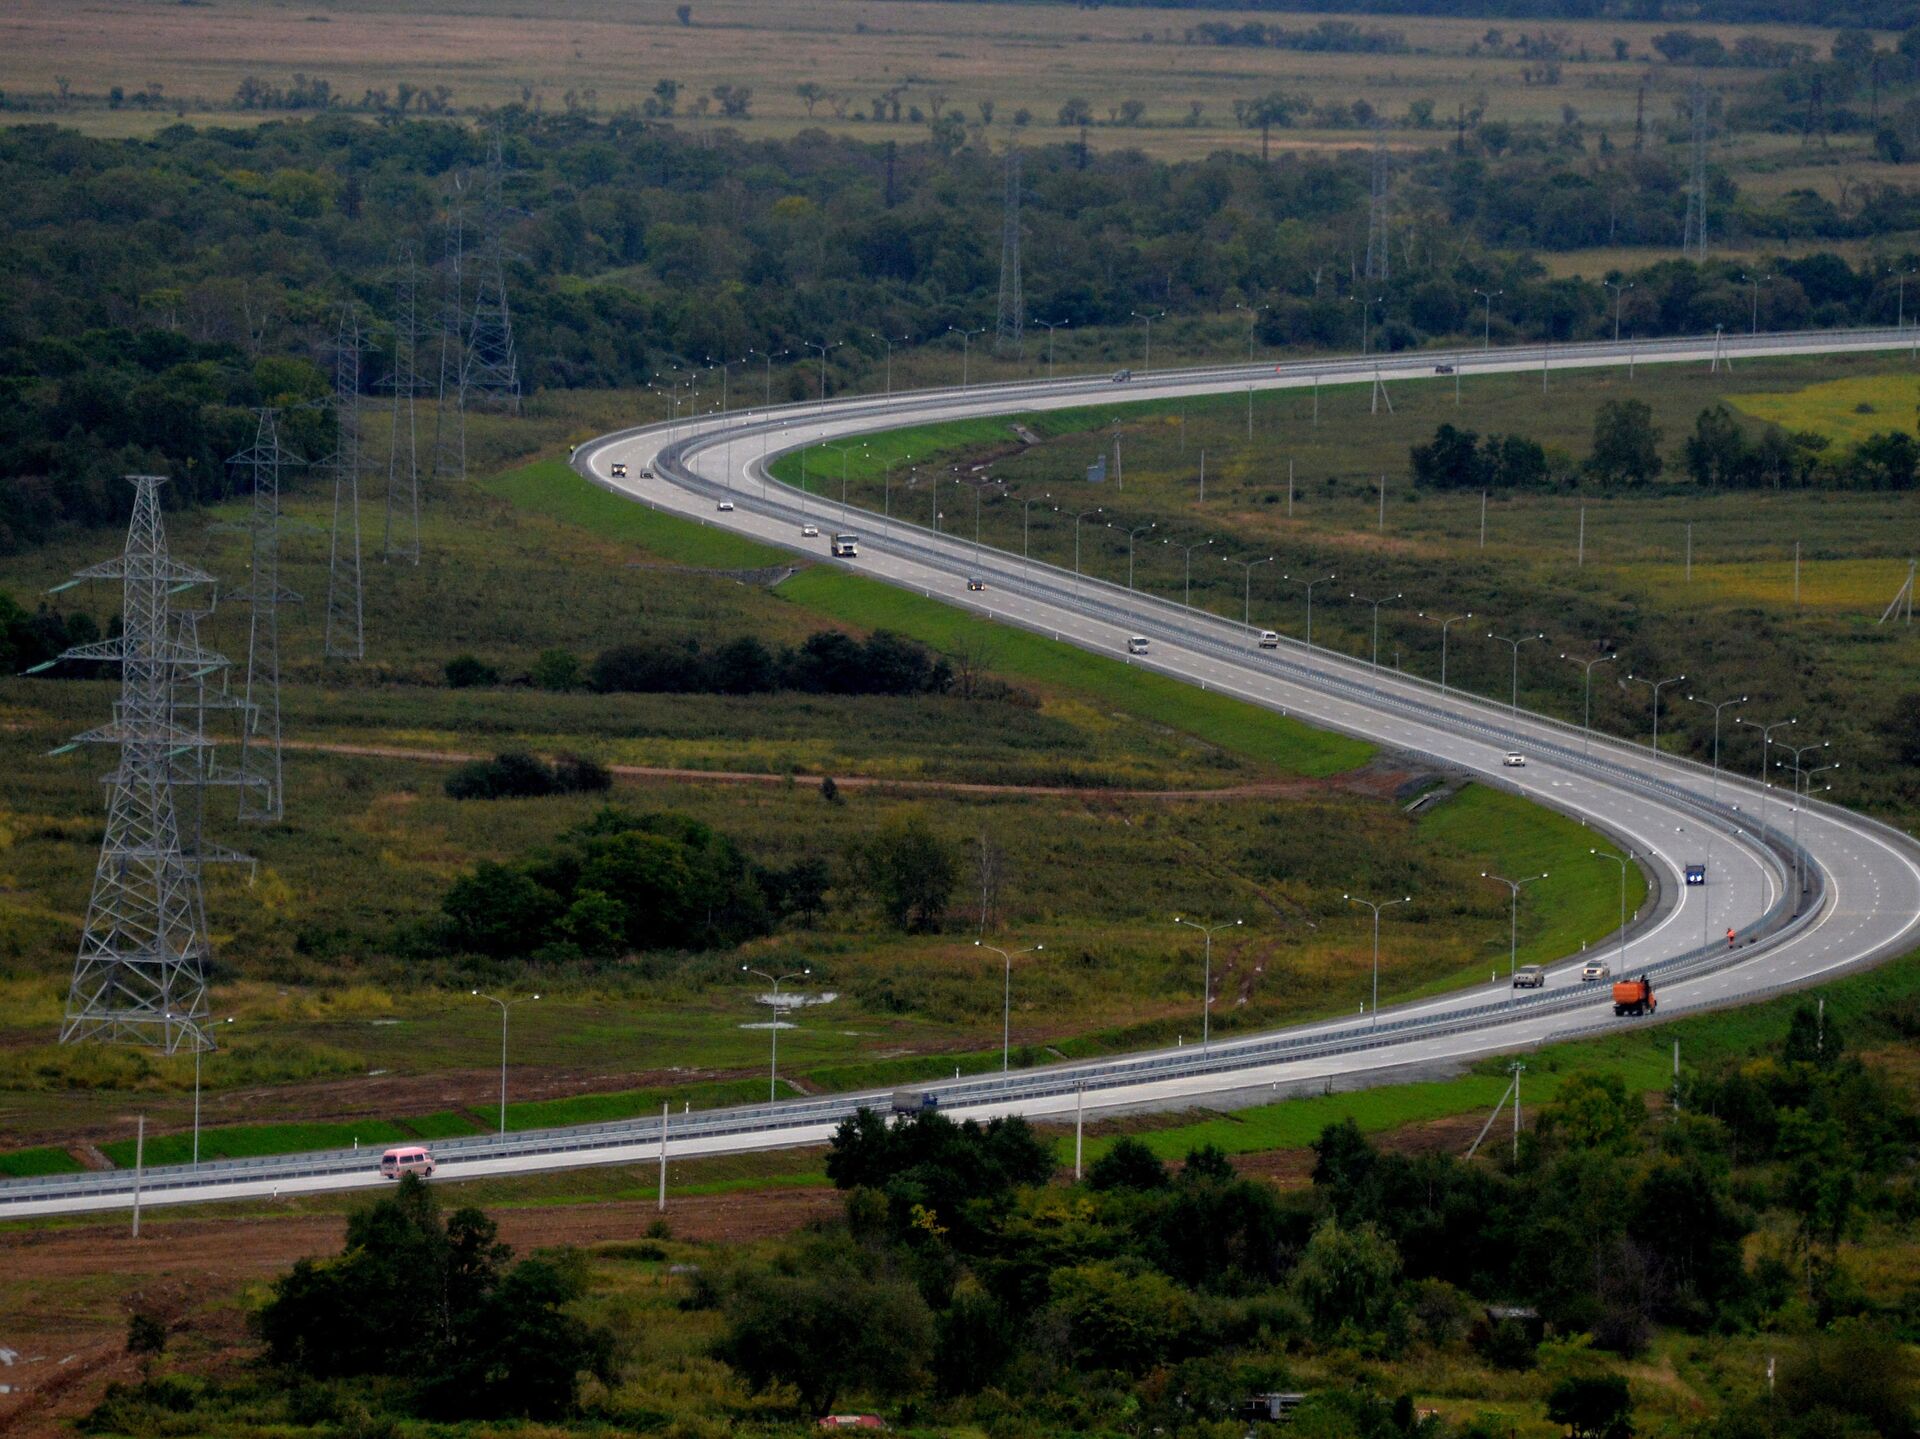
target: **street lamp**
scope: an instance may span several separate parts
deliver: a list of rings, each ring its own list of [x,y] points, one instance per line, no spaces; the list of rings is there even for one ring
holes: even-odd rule
[[[1080,579],[1081,569],[1080,524],[1086,518],[1099,515],[1103,512],[1101,506],[1094,509],[1076,514],[1074,518],[1074,569],[1076,580]]]
[[[1510,925],[1510,978],[1517,973],[1517,914],[1520,892],[1525,885],[1544,880],[1549,876],[1546,872],[1516,880],[1510,879],[1483,871],[1481,877],[1507,886],[1510,890],[1512,898]]]
[[[1504,290],[1484,291],[1476,288],[1472,292],[1485,300],[1485,314],[1483,326],[1483,349],[1490,348],[1490,322],[1491,300],[1504,294]]]
[[[501,1049],[500,1074],[499,1133],[505,1134],[507,1094],[507,1049],[509,1012],[512,1007],[519,1004],[538,1000],[541,996],[537,993],[510,1000],[503,1000],[475,989],[471,991],[472,996],[481,998],[498,1006],[501,1014]]]
[[[890,400],[891,392],[891,361],[892,351],[895,345],[909,343],[912,337],[905,335],[896,338],[882,335],[877,332],[871,332],[871,337],[881,341],[885,347],[885,398]]]
[[[1253,345],[1255,334],[1256,316],[1271,309],[1270,305],[1251,306],[1244,304],[1236,303],[1234,307],[1235,311],[1244,311],[1247,316],[1247,359],[1250,364],[1253,358]]]
[[[1151,325],[1155,319],[1163,318],[1166,312],[1162,311],[1151,314],[1143,314],[1139,312],[1131,312],[1131,318],[1145,321],[1145,357],[1142,369],[1144,373],[1151,370]]]
[[[1443,643],[1440,682],[1443,693],[1447,692],[1448,631],[1452,624],[1472,619],[1474,613],[1468,612],[1462,615],[1441,619]],[[1419,612],[1417,617],[1427,618],[1426,612]]]
[[[1134,572],[1135,546],[1138,535],[1149,532],[1158,526],[1156,522],[1151,522],[1145,525],[1137,527],[1129,531],[1128,536],[1129,543],[1128,566],[1128,588],[1130,592],[1134,587]]]
[[[765,406],[771,409],[771,365],[774,358],[784,357],[791,353],[788,349],[777,352],[760,352],[756,350],[749,350],[748,354],[749,358],[757,354],[761,356],[765,363]]]
[[[841,444],[825,443],[822,447],[838,452],[842,459],[842,488],[841,502],[844,508],[847,503],[848,475],[848,453],[855,449],[866,449],[866,441],[852,441]]]
[[[1379,965],[1379,930],[1381,909],[1399,904],[1411,903],[1411,896],[1377,903],[1346,894],[1342,898],[1352,904],[1370,909],[1373,914],[1373,944],[1371,1020],[1370,1028],[1377,1026]]]
[[[1311,649],[1313,645],[1313,589],[1315,585],[1334,581],[1338,575],[1332,574],[1310,580],[1294,577],[1289,574],[1282,574],[1283,580],[1303,584],[1306,596],[1306,644]]]
[[[1560,657],[1582,666],[1584,674],[1583,722],[1583,754],[1590,752],[1591,718],[1591,681],[1593,669],[1599,664],[1615,661],[1618,654],[1609,653],[1590,660],[1583,660],[1576,656],[1563,653]]]
[[[1544,633],[1538,633],[1511,638],[1488,632],[1487,639],[1509,644],[1512,650],[1512,674],[1510,700],[1510,718],[1517,718],[1517,670],[1519,649],[1524,643],[1545,640]]]
[[[199,1161],[201,1118],[201,1067],[203,1053],[213,1047],[202,1031],[194,1051],[194,1088],[192,1154],[192,1165],[197,1167]],[[217,1023],[229,1025],[234,1022],[230,1015]]]
[[[1398,593],[1374,599],[1350,592],[1349,599],[1372,606],[1373,612],[1371,653],[1370,666],[1377,671],[1379,610],[1383,604],[1400,600],[1404,596]]]
[[[1243,595],[1243,626],[1251,635],[1252,631],[1250,620],[1250,586],[1252,569],[1262,564],[1273,563],[1276,557],[1270,556],[1249,561],[1236,558],[1223,556],[1223,562],[1243,565],[1245,571]]]
[[[1619,973],[1623,978],[1627,972],[1626,955],[1626,910],[1625,906],[1627,866],[1633,858],[1633,852],[1630,848],[1625,857],[1603,852],[1595,848],[1590,848],[1590,856],[1616,863],[1620,866],[1619,969]]]
[[[1376,305],[1384,303],[1385,296],[1367,297],[1356,295],[1348,297],[1351,302],[1362,305],[1363,337],[1362,355],[1369,354],[1371,309]]]
[[[806,349],[820,351],[820,397],[823,402],[826,397],[827,385],[826,356],[831,349],[840,347],[844,342],[837,342],[828,343],[818,342],[802,342]]]
[[[777,1038],[780,1025],[779,985],[786,981],[810,976],[810,966],[798,971],[776,976],[741,964],[740,971],[765,980],[773,985],[772,1001],[769,1006],[774,1017],[769,1026],[770,1040],[770,1068],[769,1103],[775,1102],[777,1094]]]
[[[1009,951],[976,939],[975,946],[989,950],[1001,956],[1004,964],[1003,999],[1003,1075],[1010,1071],[1010,1008],[1011,960],[1015,955],[1043,951],[1044,945],[1040,944],[1024,949]]]
[[[1632,282],[1604,281],[1602,285],[1615,291],[1615,320],[1613,338],[1615,344],[1619,343],[1621,326],[1621,308],[1624,292],[1634,287]]]
[[[1047,372],[1049,381],[1054,378],[1054,332],[1059,327],[1071,326],[1070,318],[1051,322],[1034,318],[1033,323],[1047,328],[1049,335],[1047,354]]]
[[[1184,578],[1184,606],[1191,609],[1191,559],[1195,549],[1209,546],[1215,541],[1211,538],[1201,541],[1183,545],[1175,541],[1162,541],[1183,549],[1185,557]]]
[[[963,341],[963,390],[970,387],[969,369],[970,357],[970,342],[972,337],[985,333],[985,327],[969,329],[948,325],[948,332],[960,335]]]
[[[1759,285],[1770,284],[1773,278],[1769,275],[1754,277],[1743,273],[1741,277],[1742,281],[1749,284],[1751,293],[1751,312],[1750,333],[1757,336],[1757,297]]]
[[[1762,734],[1762,743],[1758,779],[1762,790],[1760,828],[1765,831],[1768,793],[1767,772],[1768,751],[1772,743],[1771,735],[1773,730],[1793,726],[1798,720],[1793,718],[1764,725],[1736,715],[1734,724],[1757,728]]]
[[[1217,929],[1241,926],[1243,920],[1221,921],[1209,925],[1177,916],[1173,919],[1176,925],[1183,925],[1202,931],[1206,938],[1203,974],[1204,1001],[1203,1006],[1203,1051],[1210,1047],[1210,1012],[1212,999],[1211,984],[1211,951],[1212,933]]]
[[[1798,746],[1783,743],[1779,746],[1794,757],[1789,761],[1777,761],[1776,766],[1790,771],[1793,775],[1794,813],[1794,834],[1796,895],[1795,908],[1796,914],[1804,888],[1804,877],[1798,842],[1799,813],[1802,807],[1802,782],[1812,771],[1806,768],[1802,757],[1807,753],[1829,748],[1830,740]],[[1818,767],[1822,769],[1836,768],[1838,764]]]
[[[1663,688],[1685,681],[1685,674],[1664,680],[1656,681],[1630,673],[1618,683],[1624,691],[1631,683],[1643,683],[1649,685],[1652,694],[1653,714],[1650,747],[1657,756],[1658,751],[1659,705],[1660,692]]]
[[[1690,702],[1700,704],[1712,710],[1714,718],[1712,765],[1713,772],[1712,797],[1717,800],[1719,742],[1720,738],[1721,712],[1726,708],[1745,704],[1748,697],[1744,695],[1722,702],[1714,702],[1690,694],[1685,697]]]

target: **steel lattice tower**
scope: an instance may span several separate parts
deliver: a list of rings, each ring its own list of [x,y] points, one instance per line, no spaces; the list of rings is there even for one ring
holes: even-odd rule
[[[1707,102],[1704,87],[1696,80],[1691,88],[1689,102],[1691,125],[1691,162],[1683,240],[1683,254],[1697,259],[1705,259],[1707,244],[1707,192],[1706,163],[1708,140]]]
[[[1388,157],[1383,137],[1377,130],[1371,160],[1369,223],[1364,278],[1370,281],[1386,282],[1390,277],[1389,201],[1390,175]]]
[[[184,641],[170,614],[170,594],[178,588],[211,583],[211,576],[170,559],[157,494],[164,477],[130,476],[136,495],[125,548],[121,557],[79,572],[78,579],[119,579],[122,583],[122,634],[114,639],[74,648],[61,657],[120,664],[121,693],[112,722],[73,741],[118,745],[121,757],[109,780],[106,826],[61,1031],[63,1044],[91,1039],[152,1046],[168,1053],[205,1048],[207,940],[199,864],[183,846],[174,794],[177,756],[205,748],[207,739],[176,705],[176,686],[183,675],[205,674],[226,664],[222,658]]]
[[[416,401],[419,391],[417,363],[419,270],[410,247],[402,247],[394,275],[393,360],[389,381],[392,403],[385,500],[383,550],[386,561],[404,560],[417,566],[420,554],[419,521],[419,475]]]
[[[1003,242],[995,348],[1000,353],[1021,354],[1024,346],[1024,309],[1020,252],[1021,154],[1017,149],[1010,149],[1006,158],[1003,218]]]
[[[507,255],[504,235],[507,218],[503,192],[505,168],[498,134],[493,137],[482,182],[480,229],[472,314],[468,330],[459,387],[462,410],[469,403],[490,404],[518,415],[521,397],[505,269]]]
[[[440,269],[439,345],[435,430],[430,475],[437,480],[452,474],[465,480],[465,429],[464,396],[461,382],[465,364],[465,224],[463,180],[455,175],[449,196]]]
[[[364,602],[359,505],[359,483],[362,461],[360,418],[360,372],[361,336],[356,312],[350,304],[343,313],[336,341],[334,391],[332,405],[336,428],[335,450],[327,466],[333,473],[333,498],[329,556],[329,573],[323,651],[328,658],[360,659],[364,657]]]
[[[238,777],[240,818],[261,822],[277,822],[284,817],[280,692],[279,606],[301,598],[281,585],[279,575],[280,506],[280,471],[283,465],[300,462],[280,447],[274,410],[261,409],[254,444],[227,462],[237,468],[251,471],[252,499],[249,585],[242,597],[250,604],[248,657],[242,698],[243,714]]]

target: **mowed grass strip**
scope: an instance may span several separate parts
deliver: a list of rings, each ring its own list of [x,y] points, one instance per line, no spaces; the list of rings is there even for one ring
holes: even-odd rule
[[[562,460],[546,458],[479,482],[484,490],[529,511],[587,529],[604,538],[634,545],[655,555],[690,564],[718,568],[760,568],[793,562],[792,554],[735,535],[731,532],[667,514],[589,483]]]
[[[358,1148],[373,1151],[414,1138],[398,1122],[369,1119],[349,1122],[301,1123],[203,1128],[200,1134],[200,1161],[254,1158],[313,1151]],[[144,1148],[144,1162],[148,1167],[191,1163],[193,1156],[192,1135],[187,1132],[147,1137]],[[136,1141],[124,1140],[100,1146],[102,1152],[120,1169],[134,1166]],[[369,1164],[377,1162],[377,1153],[369,1153]]]
[[[766,1078],[758,1077],[657,1089],[633,1090],[509,1104],[507,1108],[507,1128],[516,1131],[616,1122],[659,1115],[664,1103],[677,1115],[685,1106],[705,1110],[766,1101],[768,1091]],[[783,1083],[781,1089],[783,1097],[791,1097],[793,1090]]]
[[[31,1178],[81,1172],[85,1168],[63,1148],[49,1146],[22,1150],[0,1154],[0,1177],[13,1178]]]
[[[951,606],[860,576],[816,568],[791,576],[777,592],[807,609],[867,629],[889,629],[950,653],[988,636],[988,668],[1002,677],[1073,689],[1145,719],[1263,762],[1289,774],[1321,778],[1363,765],[1376,752],[1371,744],[1312,728],[1294,719],[1035,634],[994,623]]]

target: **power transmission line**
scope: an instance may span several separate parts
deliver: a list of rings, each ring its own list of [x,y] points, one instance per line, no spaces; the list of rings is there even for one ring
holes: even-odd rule
[[[392,399],[382,552],[389,563],[400,559],[417,566],[420,555],[419,518],[419,470],[416,402],[419,391],[417,355],[420,338],[418,308],[421,273],[410,245],[401,247],[393,277],[393,353],[389,384]]]
[[[349,304],[343,312],[335,344],[334,390],[332,404],[336,435],[334,452],[327,466],[333,473],[333,499],[329,551],[329,574],[324,631],[324,652],[327,657],[357,660],[364,657],[364,598],[359,507],[359,483],[362,461],[362,441],[360,423],[360,363],[362,340],[356,308]]]
[[[259,410],[254,444],[227,463],[250,474],[253,497],[250,531],[250,570],[248,587],[242,596],[250,605],[249,642],[244,688],[238,784],[240,819],[275,823],[284,817],[280,690],[279,607],[284,603],[297,602],[301,596],[281,586],[279,575],[280,507],[280,472],[283,465],[303,463],[279,446],[275,410]]]
[[[1006,158],[1003,216],[1003,243],[995,346],[998,353],[1019,355],[1024,351],[1024,315],[1020,246],[1021,154],[1017,149],[1010,149]]]

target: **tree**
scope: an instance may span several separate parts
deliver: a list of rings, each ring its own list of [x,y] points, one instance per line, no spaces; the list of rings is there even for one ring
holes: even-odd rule
[[[827,95],[825,87],[816,82],[806,81],[795,86],[795,95],[802,100],[809,118],[813,116],[816,104]]]
[[[551,691],[569,691],[580,687],[584,679],[583,665],[579,657],[569,651],[555,648],[543,651],[532,666],[531,677],[534,684],[540,688]]]
[[[1568,1377],[1560,1381],[1548,1395],[1547,1416],[1550,1421],[1565,1426],[1571,1439],[1630,1439],[1634,1431],[1631,1419],[1631,1400],[1626,1379],[1618,1374],[1592,1377]]]
[[[1166,1278],[1133,1264],[1098,1263],[1055,1269],[1049,1279],[1050,1313],[1064,1323],[1070,1352],[1076,1363],[1090,1369],[1117,1369],[1134,1374],[1177,1355],[1188,1341],[1194,1324],[1192,1302],[1183,1290]]]
[[[692,5],[688,4],[680,4],[675,7],[675,15],[682,26],[691,26]]]
[[[1094,1190],[1152,1190],[1164,1188],[1168,1183],[1168,1175],[1164,1165],[1143,1142],[1130,1136],[1124,1136],[1088,1167],[1086,1183]]]
[[[1789,1027],[1783,1043],[1782,1057],[1789,1062],[1808,1064],[1824,1069],[1831,1069],[1844,1050],[1841,1032],[1836,1022],[1825,1017],[1814,1005],[1802,1002],[1796,1004],[1789,1018]]]
[[[1651,407],[1642,400],[1605,400],[1598,409],[1594,424],[1593,447],[1587,466],[1595,476],[1609,483],[1636,485],[1645,484],[1657,477],[1663,467],[1658,448],[1662,433],[1653,423]]]
[[[852,850],[850,860],[857,882],[876,900],[891,923],[910,932],[926,932],[939,928],[959,878],[959,866],[951,845],[935,833],[922,815],[913,813],[893,818],[870,839]]]
[[[1315,1230],[1292,1277],[1295,1291],[1321,1333],[1330,1333],[1348,1324],[1364,1332],[1382,1328],[1393,1300],[1401,1261],[1395,1248],[1370,1223],[1347,1229],[1331,1218]]]
[[[1476,432],[1442,422],[1429,443],[1413,446],[1410,451],[1410,468],[1415,484],[1437,489],[1479,489],[1486,481],[1486,466],[1479,449],[1479,438]]]
[[[444,667],[444,674],[448,687],[456,689],[489,686],[499,683],[498,669],[469,654],[464,653],[449,660]]]
[[[539,946],[548,927],[563,908],[559,897],[521,871],[490,861],[482,861],[473,872],[456,880],[441,903],[448,924],[450,940],[456,947],[469,951],[501,957],[527,954]]]
[[[808,1413],[824,1414],[841,1394],[853,1388],[888,1396],[910,1393],[926,1380],[925,1358],[933,1344],[933,1318],[917,1288],[874,1254],[843,1238],[823,1238],[761,1266],[742,1271],[728,1287],[723,1305],[725,1330],[715,1352],[759,1391],[777,1384],[793,1387]]]
[[[1690,477],[1700,486],[1731,487],[1746,485],[1749,450],[1744,434],[1728,408],[1721,403],[1703,409],[1697,417],[1694,432],[1683,444],[1683,462]]]
[[[1091,124],[1093,120],[1093,112],[1090,104],[1084,97],[1071,97],[1060,106],[1057,113],[1058,123],[1063,127],[1069,128]]]

